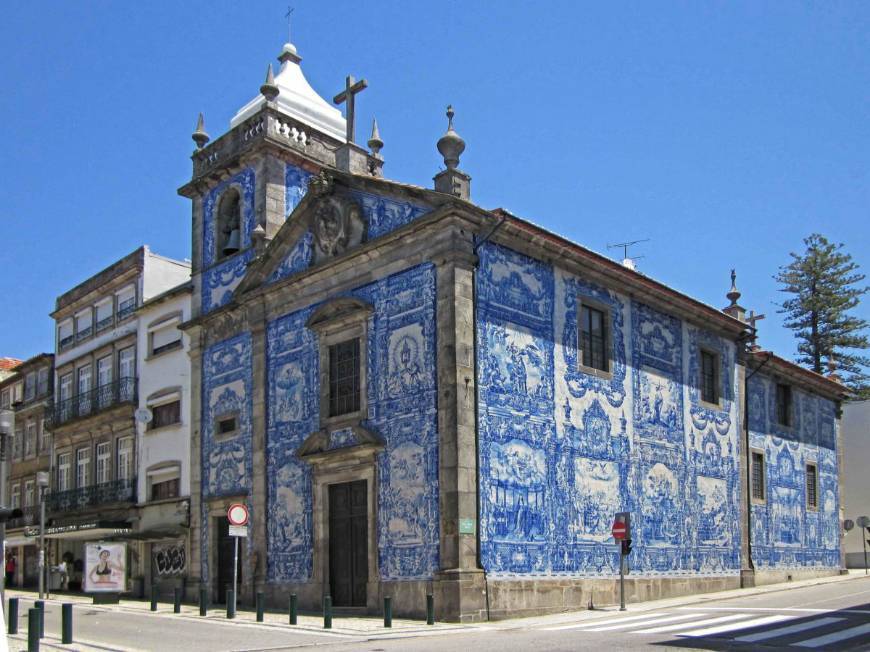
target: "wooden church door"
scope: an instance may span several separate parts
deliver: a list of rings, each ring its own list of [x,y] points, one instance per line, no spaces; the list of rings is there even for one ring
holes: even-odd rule
[[[333,604],[337,606],[366,606],[366,590],[368,563],[368,547],[367,482],[363,480],[329,486],[329,565],[330,587]]]

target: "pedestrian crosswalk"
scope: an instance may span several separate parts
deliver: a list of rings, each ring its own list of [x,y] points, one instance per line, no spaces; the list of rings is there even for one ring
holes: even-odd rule
[[[870,643],[870,624],[864,620],[852,621],[848,614],[826,612],[818,609],[791,609],[749,610],[734,609],[732,614],[720,609],[688,608],[684,607],[668,611],[658,611],[642,614],[622,615],[544,627],[545,631],[584,632],[613,632],[621,634],[691,638],[725,638],[737,643],[747,644],[761,643],[765,645],[811,649],[839,649]]]

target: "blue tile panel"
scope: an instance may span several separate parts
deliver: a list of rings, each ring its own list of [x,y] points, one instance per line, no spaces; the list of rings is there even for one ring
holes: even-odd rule
[[[775,404],[775,381],[761,371],[748,380],[750,445],[765,454],[765,503],[752,506],[752,555],[757,568],[839,567],[840,563],[839,534],[839,502],[835,407],[832,402],[793,388],[792,427],[784,427],[777,422]],[[807,462],[816,462],[818,470],[818,510],[807,509],[806,466]]]
[[[208,500],[215,497],[250,493],[252,473],[252,392],[251,337],[249,333],[244,333],[208,347],[203,354],[202,380],[201,460],[202,476],[202,510],[203,524],[201,541],[203,578],[208,578]],[[235,434],[227,436],[216,435],[216,419],[228,415],[236,415],[238,428]]]
[[[633,300],[505,248],[486,243],[480,250],[480,268],[477,278],[481,511],[481,556],[484,567],[495,576],[612,576],[618,573],[618,551],[609,533],[615,512],[631,511],[634,548],[631,558],[632,573],[643,576],[737,574],[740,568],[739,507],[734,344]],[[593,374],[578,364],[578,309],[584,301],[609,310],[613,353],[608,374]],[[719,351],[725,385],[718,407],[700,403],[698,345]]]
[[[367,358],[366,362],[368,414],[362,425],[385,440],[386,450],[378,456],[378,512],[377,533],[380,579],[428,579],[438,567],[439,532],[435,322],[435,273],[432,264],[424,264],[364,286],[344,295],[364,299],[375,308],[368,321]],[[302,582],[311,578],[313,541],[311,481],[310,466],[295,456],[296,450],[311,433],[319,429],[319,359],[317,335],[304,326],[317,304],[270,321],[267,328],[267,366],[268,382],[267,437],[268,516],[267,521],[269,582]],[[355,444],[353,434],[344,429],[330,433],[328,449],[341,448]]]
[[[255,173],[252,168],[246,168],[232,177],[223,181],[209,191],[203,198],[202,267],[201,313],[206,313],[231,301],[233,291],[241,281],[252,257],[250,246],[255,220],[254,215]],[[216,213],[222,193],[232,187],[238,190],[242,199],[242,222],[241,247],[243,251],[217,264],[216,239]]]
[[[351,191],[350,196],[359,202],[366,225],[367,239],[377,238],[405,225],[428,212],[431,208],[406,202],[401,202],[378,195],[359,191]],[[269,277],[268,282],[274,282],[290,276],[306,269],[310,266],[312,258],[312,234],[308,231],[286,255],[284,259]],[[312,175],[304,170],[288,164],[285,171],[287,216],[295,209],[307,190],[307,185]]]

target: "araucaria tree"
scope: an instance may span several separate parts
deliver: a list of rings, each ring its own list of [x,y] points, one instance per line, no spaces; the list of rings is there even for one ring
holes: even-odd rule
[[[859,304],[861,298],[870,288],[860,285],[865,278],[849,254],[842,252],[843,244],[832,244],[821,234],[813,234],[803,240],[807,250],[802,254],[790,253],[792,260],[788,265],[780,267],[780,272],[773,278],[782,284],[781,291],[791,296],[783,302],[780,312],[786,315],[785,326],[793,330],[799,342],[797,361],[820,374],[833,359],[838,377],[861,398],[870,398],[870,377],[867,372],[870,360],[861,353],[870,347],[866,331],[868,322],[849,313]]]

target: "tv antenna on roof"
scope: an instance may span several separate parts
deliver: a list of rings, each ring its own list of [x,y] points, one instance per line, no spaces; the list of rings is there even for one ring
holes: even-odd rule
[[[628,252],[629,247],[639,243],[650,241],[650,238],[649,238],[620,243],[607,244],[607,248],[609,249],[622,247],[624,255],[622,262],[623,266],[633,270],[635,269],[634,260],[646,257],[642,255],[629,257]]]

